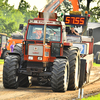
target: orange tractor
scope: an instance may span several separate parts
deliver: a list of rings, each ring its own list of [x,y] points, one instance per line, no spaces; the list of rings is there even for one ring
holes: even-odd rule
[[[13,33],[10,39],[9,37],[8,40],[6,38],[7,42],[6,40],[6,45],[3,49],[2,47],[2,54],[1,58],[4,59],[10,51],[10,47],[13,42],[14,42],[14,45],[20,43],[22,43],[23,39],[23,34],[19,33],[21,34],[17,33]]]
[[[91,50],[93,46],[93,39],[92,37],[82,37],[82,41],[80,38],[80,42],[75,44],[71,43],[66,40],[65,42],[63,38],[62,26],[61,22],[56,20],[58,16],[54,13],[39,13],[39,18],[36,18],[28,20],[28,23],[25,35],[24,41],[20,44],[16,44],[14,48],[14,52],[10,53],[9,54],[5,59],[4,63],[3,76],[3,84],[5,88],[10,88],[27,87],[29,86],[29,82],[28,78],[29,76],[38,78],[37,79],[39,84],[43,84],[45,85],[50,83],[51,86],[53,91],[58,92],[64,92],[68,89],[72,90],[77,89],[82,86],[84,82],[88,82],[90,71],[91,66],[92,68],[93,60],[93,53]],[[66,14],[64,18],[65,24],[66,24],[82,26],[87,26],[86,22],[87,16],[76,15],[72,15],[66,16]],[[85,47],[83,48],[80,54],[80,46]],[[48,16],[48,20],[47,18],[46,16]],[[79,43],[81,46],[78,45]],[[74,21],[72,20],[75,19]],[[76,40],[78,39],[77,37]]]

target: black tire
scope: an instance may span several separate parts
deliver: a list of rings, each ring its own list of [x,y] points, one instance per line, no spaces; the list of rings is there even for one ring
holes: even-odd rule
[[[68,90],[74,90],[79,88],[79,84],[80,70],[80,53],[78,48],[69,48],[68,50],[64,50],[63,55],[68,57],[69,63],[69,71],[70,69],[69,77],[69,81]]]
[[[52,70],[51,81],[51,86],[53,91],[56,92],[65,92],[67,90],[69,79],[69,63],[67,59],[57,58],[58,59],[54,59],[56,60],[54,61],[52,69],[54,70]]]
[[[96,55],[96,63],[99,64],[100,64],[100,52],[97,52]]]
[[[27,66],[25,61],[24,60],[22,49],[22,44],[16,44],[14,47],[14,52],[16,52],[20,54],[21,60],[20,64],[21,64],[23,68],[26,68]],[[19,87],[28,87],[29,86],[29,82],[28,77],[27,75],[19,74]]]
[[[80,75],[79,86],[80,89],[83,85],[85,81],[86,83],[86,60],[84,59],[85,60],[81,60]]]
[[[12,52],[16,52],[20,54],[21,60],[21,64],[23,64],[24,60],[22,49],[22,44],[16,44],[14,47],[14,51]]]
[[[18,81],[17,70],[19,66],[19,57],[14,55],[8,55],[5,59],[4,63],[3,72],[3,84],[5,88],[9,88],[12,89],[10,88],[14,89],[18,88]]]
[[[2,54],[2,59],[6,59],[5,58],[8,54],[9,51],[4,51],[3,56]]]
[[[28,87],[29,86],[29,82],[28,77],[27,75],[19,74],[19,87]]]

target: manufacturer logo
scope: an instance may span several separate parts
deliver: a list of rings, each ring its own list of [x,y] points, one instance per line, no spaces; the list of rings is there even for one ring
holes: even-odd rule
[[[36,47],[34,47],[34,50],[37,51],[39,49]]]
[[[39,54],[39,52],[33,52],[33,54]]]

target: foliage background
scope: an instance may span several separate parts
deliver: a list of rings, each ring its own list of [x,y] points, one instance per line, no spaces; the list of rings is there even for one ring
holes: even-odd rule
[[[37,17],[38,13],[38,10],[35,5],[32,10],[29,10],[30,6],[30,4],[29,4],[24,0],[22,0],[20,1],[18,9],[14,9],[14,6],[10,6],[8,3],[8,0],[0,0],[0,33],[7,33],[8,36],[10,36],[10,33],[17,31],[18,31],[19,27],[19,24],[24,24],[24,26],[27,25],[28,19],[34,19],[32,18]]]

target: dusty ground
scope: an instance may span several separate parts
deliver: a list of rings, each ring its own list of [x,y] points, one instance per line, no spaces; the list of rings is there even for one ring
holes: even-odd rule
[[[2,69],[3,69],[1,65],[0,68],[0,100],[71,100],[78,97],[78,90],[74,91],[67,91],[64,93],[58,93],[52,92],[52,91],[51,87],[37,86],[32,86],[28,88],[24,88],[12,89],[6,89],[3,87],[2,80]],[[99,80],[94,83],[92,83],[84,87],[84,95],[93,93],[98,92],[100,91],[100,80]],[[99,78],[100,78],[100,68],[98,67],[93,67],[91,71],[91,73],[90,82],[91,82]]]

